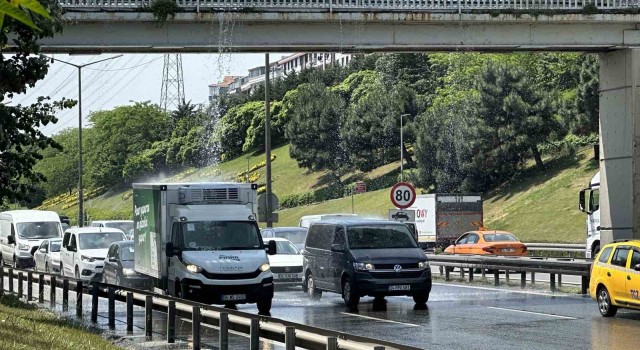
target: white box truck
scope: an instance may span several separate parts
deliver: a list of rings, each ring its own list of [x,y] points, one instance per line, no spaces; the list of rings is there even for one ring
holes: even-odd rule
[[[425,194],[423,195],[418,195],[413,205],[407,210],[415,210],[415,226],[417,233],[419,243],[423,249],[440,247],[445,248],[452,242],[462,234],[468,231],[477,230],[483,226],[483,203],[481,195],[477,194],[466,195],[450,194]]]
[[[275,243],[265,247],[256,221],[257,207],[257,186],[253,184],[227,183],[181,183],[175,184],[137,183],[133,185],[134,235],[135,246],[134,261],[135,271],[153,278],[155,289],[175,296],[209,304],[256,303],[260,313],[266,314],[270,311],[273,295],[273,278],[266,254],[275,254]]]
[[[600,203],[599,199],[600,179],[600,172],[598,172],[591,180],[587,188],[581,190],[579,196],[579,209],[587,214],[586,223],[586,228],[587,234],[585,254],[585,258],[594,258],[600,250]]]

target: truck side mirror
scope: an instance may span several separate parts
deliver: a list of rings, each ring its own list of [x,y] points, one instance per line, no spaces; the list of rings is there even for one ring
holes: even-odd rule
[[[344,250],[343,246],[340,244],[332,244],[331,247],[331,251],[336,252],[343,252]]]
[[[586,210],[585,191],[586,190],[582,189],[579,194],[579,209],[581,212],[585,212]]]
[[[8,240],[8,244],[15,244],[15,238],[11,235],[9,235],[7,239]]]
[[[172,242],[167,242],[166,245],[166,257],[172,257],[176,255],[179,255],[180,253],[174,246]]]
[[[268,244],[268,254],[271,255],[275,255],[277,252],[277,248],[276,241],[272,240],[270,240]]]

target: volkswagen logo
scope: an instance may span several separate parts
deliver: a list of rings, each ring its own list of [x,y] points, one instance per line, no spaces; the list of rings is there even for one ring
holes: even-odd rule
[[[285,267],[285,272],[290,272],[290,267]]]
[[[402,268],[402,266],[398,264],[397,263],[394,267],[394,271],[397,273],[401,272]]]

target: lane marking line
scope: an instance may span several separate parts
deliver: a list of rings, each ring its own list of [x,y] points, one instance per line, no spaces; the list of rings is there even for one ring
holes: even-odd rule
[[[536,312],[521,310],[516,309],[512,309],[496,307],[487,306],[486,308],[500,310],[513,312],[531,314],[545,316],[563,319],[575,320],[578,318],[572,317],[559,315],[551,314]]]
[[[550,297],[561,297],[566,298],[571,297],[576,298],[580,298],[582,297],[568,294],[557,294],[537,292],[507,289],[496,288],[475,286],[462,285],[449,283],[432,283],[432,285],[446,286],[451,287],[458,287],[463,288],[484,290],[495,291],[507,293],[523,294],[536,295]]]
[[[358,317],[366,319],[369,319],[384,322],[391,323],[404,325],[412,327],[421,327],[421,325],[415,324],[396,321],[368,316],[356,314],[349,313],[345,312],[341,312],[341,314],[349,316]]]

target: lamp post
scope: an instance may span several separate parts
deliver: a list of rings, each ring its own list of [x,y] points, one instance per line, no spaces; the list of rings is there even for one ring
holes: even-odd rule
[[[401,168],[400,181],[403,182],[403,161],[404,163],[403,155],[404,151],[403,134],[403,117],[406,116],[410,116],[410,114],[401,114],[400,117],[400,166]]]
[[[84,218],[83,188],[82,179],[83,168],[82,157],[82,115],[81,74],[81,69],[87,66],[99,63],[108,60],[114,59],[123,56],[121,55],[114,56],[93,62],[80,65],[75,64],[51,57],[52,60],[76,67],[78,70],[78,116],[79,120],[78,129],[78,180],[78,226],[83,228]]]

